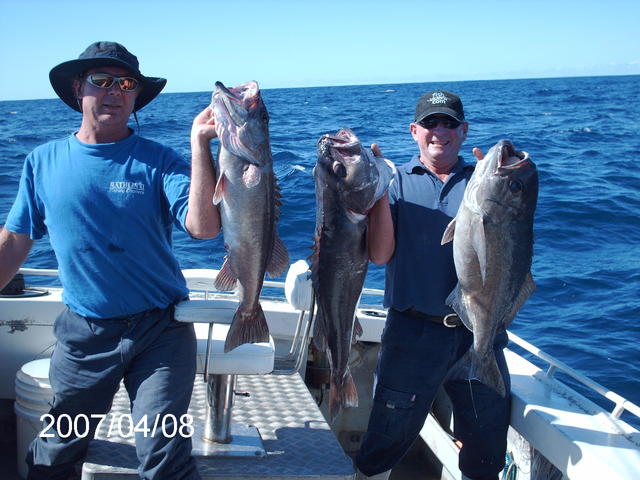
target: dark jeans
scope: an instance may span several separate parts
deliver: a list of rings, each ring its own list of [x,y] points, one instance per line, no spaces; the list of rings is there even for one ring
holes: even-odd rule
[[[80,415],[88,417],[107,413],[122,379],[130,397],[132,418],[135,426],[145,415],[151,425],[157,415],[166,424],[186,413],[191,397],[196,367],[196,344],[193,325],[176,322],[173,317],[173,306],[165,309],[155,309],[125,317],[110,319],[95,319],[82,317],[67,309],[55,320],[54,331],[57,341],[51,360],[49,377],[55,395],[50,413],[56,418],[64,414],[75,420]],[[135,432],[136,451],[140,464],[138,470],[141,479],[200,479],[195,462],[191,454],[191,440],[188,435],[176,435],[172,438],[161,434],[151,435]],[[84,457],[99,419],[91,423],[91,433],[83,438],[73,435],[63,439],[51,428],[52,438],[37,437],[31,445],[27,457],[30,480],[48,480],[67,479],[73,472],[73,465]]]
[[[507,432],[510,414],[510,381],[503,350],[508,340],[505,332],[498,334],[494,347],[496,356],[508,393],[505,398],[482,383],[458,378],[447,379],[450,369],[472,345],[473,335],[463,326],[449,328],[390,309],[382,338],[382,346],[378,362],[373,406],[366,435],[356,459],[357,466],[365,474],[369,476],[389,470],[399,461],[419,435],[439,386],[443,385],[452,402],[454,419],[454,434],[463,444],[459,459],[459,467],[463,474],[472,479],[495,478],[504,467]]]

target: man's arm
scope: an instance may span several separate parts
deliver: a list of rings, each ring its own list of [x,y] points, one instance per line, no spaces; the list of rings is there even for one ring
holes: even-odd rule
[[[213,166],[210,142],[216,135],[212,109],[208,107],[194,118],[191,133],[191,146],[192,152],[190,189],[187,214],[185,224],[188,231],[193,237],[202,239],[216,237],[220,231],[220,220],[219,211],[212,201],[216,183],[216,177]]]
[[[2,228],[0,231],[0,289],[4,288],[12,278],[26,259],[34,241],[26,234],[18,234]]]
[[[376,265],[383,265],[387,263],[393,255],[395,248],[395,240],[394,227],[387,192],[374,204],[368,215],[368,227],[367,234],[369,259]],[[371,148],[373,153],[377,157],[383,157],[377,144],[372,144]]]
[[[370,211],[368,216],[369,220],[367,233],[369,258],[375,265],[385,265],[391,258],[395,249],[395,243],[394,228],[387,193],[378,200]]]

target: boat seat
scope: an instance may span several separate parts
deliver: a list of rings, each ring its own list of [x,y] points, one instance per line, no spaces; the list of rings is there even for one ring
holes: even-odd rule
[[[182,302],[177,305],[175,313],[176,320],[189,323],[194,323],[197,341],[197,372],[201,374],[206,372],[214,374],[266,374],[273,371],[275,350],[273,338],[268,342],[253,344],[244,344],[224,354],[224,343],[234,314],[238,305],[238,301],[229,299],[213,299],[204,301],[195,300]],[[210,359],[207,371],[205,364],[210,327],[211,333]],[[196,281],[201,286],[204,278],[203,270],[198,270]],[[190,276],[187,281],[190,288],[192,283]],[[216,271],[212,270],[211,276],[215,275]]]
[[[274,367],[274,356],[275,350],[273,338],[268,342],[253,344],[244,344],[226,353],[224,351],[224,345],[230,325],[214,323],[212,329],[212,338],[208,369],[205,368],[208,332],[208,325],[203,323],[195,323],[195,327],[197,342],[197,373],[202,374],[207,370],[209,374],[223,374],[246,375],[267,374],[272,372]]]
[[[313,311],[313,296],[307,263],[299,260],[290,267],[285,284],[285,292],[287,299],[294,309],[300,310],[300,315],[289,354],[279,359],[278,368],[274,367],[276,362],[274,340],[269,336],[269,342],[241,345],[226,353],[224,351],[224,344],[235,312],[239,303],[237,299],[227,298],[209,298],[209,292],[216,291],[215,281],[218,271],[211,269],[194,269],[182,270],[190,290],[201,290],[205,292],[205,300],[189,300],[181,302],[176,306],[175,319],[182,322],[194,323],[197,340],[197,351],[198,373],[203,374],[207,387],[207,407],[203,438],[204,443],[230,444],[233,440],[231,424],[234,390],[237,375],[278,374],[292,374],[299,370],[306,347],[313,314],[305,315],[307,311]],[[211,448],[207,448],[206,452],[211,452]],[[194,438],[194,443],[199,440]]]

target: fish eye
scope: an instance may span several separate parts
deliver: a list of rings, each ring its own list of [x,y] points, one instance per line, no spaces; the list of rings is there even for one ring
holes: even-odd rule
[[[334,173],[339,177],[343,178],[347,176],[347,172],[345,167],[344,166],[344,165],[339,162],[334,162],[333,166],[332,167]]]
[[[509,189],[513,194],[520,193],[523,189],[523,185],[521,181],[517,180],[510,180],[508,184]]]

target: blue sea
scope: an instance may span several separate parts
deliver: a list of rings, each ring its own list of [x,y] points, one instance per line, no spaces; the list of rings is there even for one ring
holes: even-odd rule
[[[378,143],[386,157],[398,164],[408,161],[417,150],[408,130],[417,98],[428,89],[442,88],[454,91],[462,97],[471,129],[461,154],[471,160],[471,147],[478,146],[485,152],[502,137],[512,140],[518,149],[528,151],[540,173],[540,193],[535,222],[535,249],[533,275],[538,287],[511,326],[512,331],[584,374],[640,405],[640,168],[640,76],[598,77],[373,85],[263,90],[263,97],[270,113],[271,142],[275,168],[283,196],[279,232],[293,260],[309,256],[315,220],[314,185],[312,175],[318,137],[344,126],[351,128],[365,144]],[[37,145],[69,134],[78,128],[81,117],[58,100],[0,101],[0,224],[4,223],[15,196],[24,158]],[[139,113],[140,134],[170,146],[188,158],[190,129],[193,117],[210,102],[210,92],[162,95]],[[222,238],[197,242],[178,232],[174,236],[175,251],[183,268],[220,268],[224,254]],[[46,238],[35,243],[25,267],[57,268],[55,257]],[[371,266],[365,287],[384,288],[384,268]],[[611,411],[611,403],[587,392],[590,398]],[[625,413],[623,418],[640,427],[640,422]],[[585,394],[584,390],[570,379],[566,381]]]

